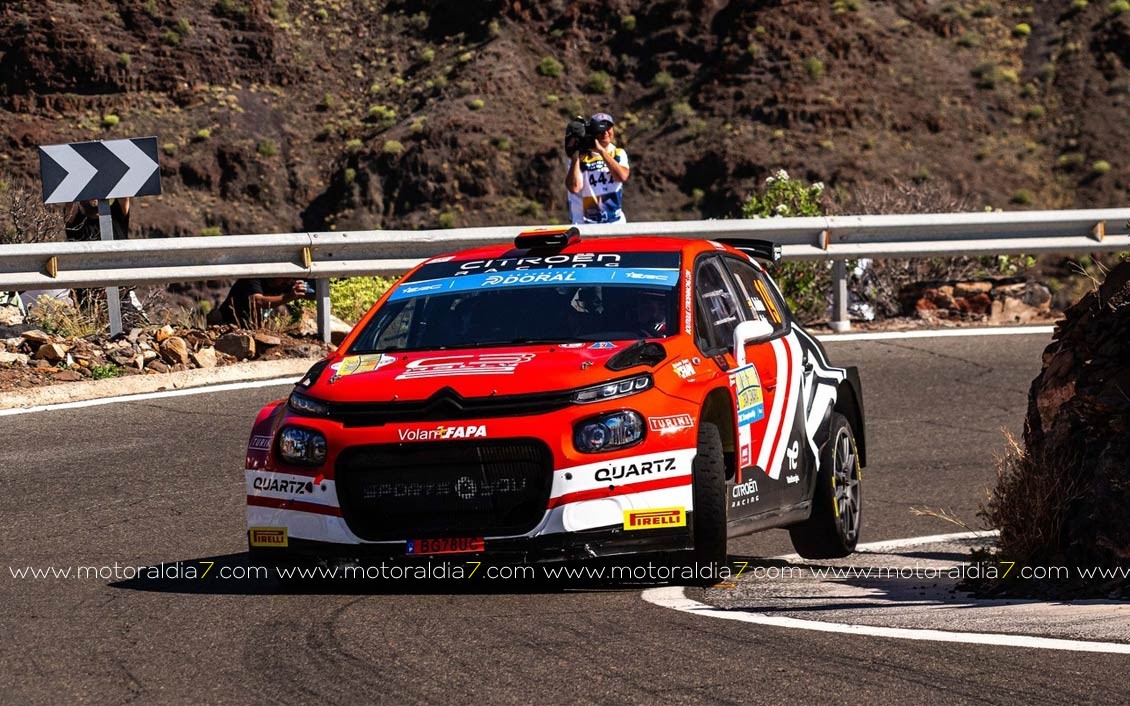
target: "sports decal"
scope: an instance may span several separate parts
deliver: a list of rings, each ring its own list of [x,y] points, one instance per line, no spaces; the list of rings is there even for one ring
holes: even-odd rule
[[[730,381],[734,396],[737,401],[737,418],[739,427],[747,426],[764,418],[765,414],[764,405],[764,394],[755,365],[749,364],[730,373]]]
[[[584,343],[562,343],[557,345],[557,347],[563,349],[572,349],[584,347]]]
[[[771,321],[775,324],[782,324],[782,318],[780,313],[776,306],[775,302],[770,295],[765,285],[760,279],[755,279],[754,284],[763,302],[768,309],[767,313]]]
[[[675,433],[682,430],[694,428],[694,418],[689,414],[681,414],[658,417],[650,417],[648,420],[650,430],[658,433],[662,435],[666,434]]]
[[[683,296],[684,300],[683,304],[684,314],[684,332],[690,335],[693,331],[693,313],[694,309],[693,300],[693,281],[690,269],[685,269],[682,276],[684,289]]]
[[[555,471],[549,508],[556,507],[574,502],[624,495],[660,489],[690,487],[693,460],[697,453],[697,448],[687,448],[628,457],[569,467]],[[691,502],[670,503],[689,507]]]
[[[286,527],[251,527],[249,530],[249,540],[250,546],[256,547],[286,548],[288,545],[288,531]]]
[[[785,452],[795,428],[804,430],[803,414],[797,416],[801,380],[799,358],[802,353],[795,336],[789,335],[771,341],[775,359],[777,384],[771,408],[768,412],[764,438],[759,449],[756,462],[774,481],[781,477],[782,464],[786,457]]]
[[[741,482],[736,482],[731,491],[730,507],[735,508],[742,507],[760,502],[759,486],[757,478],[752,478]]]
[[[643,510],[623,510],[623,530],[631,530],[657,529],[668,527],[686,527],[686,513],[684,507],[673,507],[671,508],[659,508]]]
[[[408,364],[403,372],[395,378],[396,380],[483,375],[513,374],[519,366],[532,360],[537,356],[531,353],[498,353],[490,354],[443,356],[418,359]]]
[[[432,429],[422,429],[418,428],[408,429],[401,429],[398,433],[400,441],[423,441],[457,439],[484,438],[488,437],[486,425],[465,425],[448,427],[442,426]]]
[[[603,342],[596,342],[589,346],[589,348],[595,350],[614,349],[617,347],[614,343],[605,341]]]
[[[663,287],[674,287],[678,280],[678,269],[628,269],[603,267],[587,269],[572,268],[529,270],[508,273],[486,274],[470,274],[460,277],[451,277],[438,280],[408,283],[398,286],[388,300],[393,301],[425,295],[506,288],[540,286],[629,285]]]
[[[331,382],[339,378],[351,375],[372,372],[395,362],[396,358],[394,355],[382,354],[363,354],[365,355],[350,356],[337,363],[333,364],[330,369],[334,371]]]
[[[250,440],[248,447],[249,449],[258,450],[270,450],[272,436],[253,435]]]
[[[324,476],[313,477],[302,475],[247,469],[245,473],[246,494],[250,503],[251,498],[265,498],[275,500],[294,501],[300,504],[311,504],[337,506],[335,481],[325,479]]]
[[[694,376],[697,372],[692,362],[686,358],[673,364],[673,369],[676,375],[683,379],[687,379]]]

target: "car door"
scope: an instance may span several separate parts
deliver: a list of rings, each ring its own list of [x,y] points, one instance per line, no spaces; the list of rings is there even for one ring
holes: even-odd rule
[[[746,344],[746,359],[752,363],[759,377],[764,397],[764,416],[755,424],[742,425],[739,400],[738,449],[743,484],[756,477],[759,500],[753,503],[753,515],[800,503],[808,497],[815,472],[816,454],[806,427],[806,411],[812,385],[811,366],[806,367],[805,353],[791,325],[787,308],[762,270],[754,264],[728,255],[723,261],[734,282],[743,316],[748,320],[764,320],[771,324],[775,333],[768,341]],[[752,489],[739,483],[731,496],[731,508],[739,512],[744,506],[735,505]]]

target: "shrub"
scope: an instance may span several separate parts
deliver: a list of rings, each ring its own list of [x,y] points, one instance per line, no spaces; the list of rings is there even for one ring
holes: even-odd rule
[[[1012,34],[1017,37],[1028,37],[1032,31],[1031,26],[1027,23],[1019,23],[1012,29]]]
[[[1107,6],[1108,11],[1113,15],[1117,16],[1130,11],[1130,1],[1126,0],[1115,0]]]
[[[320,8],[314,12],[314,17],[319,21],[324,22],[328,20],[329,16],[328,11],[324,8]]]
[[[208,128],[201,128],[195,133],[194,138],[197,141],[204,141],[208,140],[211,136],[211,130]]]
[[[429,64],[433,62],[435,57],[435,50],[429,46],[419,52],[418,58],[421,63]]]
[[[1024,114],[1024,117],[1029,120],[1040,120],[1045,116],[1046,112],[1045,108],[1041,105],[1036,104],[1027,107]]]
[[[375,95],[381,91],[381,86],[379,82],[374,81],[370,85],[368,90],[370,95]]]
[[[1076,152],[1071,153],[1066,153],[1059,156],[1056,161],[1057,168],[1064,169],[1075,169],[1082,166],[1085,162],[1085,158],[1083,154]]]
[[[392,107],[378,104],[369,107],[367,114],[367,119],[377,123],[383,127],[390,127],[396,122],[397,116],[396,109]]]
[[[330,295],[331,305],[334,315],[348,322],[354,323],[360,319],[372,306],[395,282],[397,278],[371,277],[356,277],[353,278],[332,279],[330,283]]]
[[[362,145],[362,141],[358,138],[353,138],[345,143],[345,150],[351,152],[356,151],[360,149]]]
[[[268,139],[264,139],[257,144],[257,153],[261,156],[270,158],[277,155],[279,151],[277,144],[272,140]]]
[[[978,47],[981,43],[981,39],[979,35],[973,32],[967,32],[958,37],[957,44],[962,47],[969,48]]]
[[[679,121],[688,120],[696,116],[696,111],[686,101],[681,101],[672,104],[669,109],[670,116],[674,119]]]
[[[809,57],[804,62],[804,69],[810,79],[816,81],[820,80],[824,77],[826,70],[824,62],[816,57]]]
[[[343,172],[343,181],[347,186],[355,182],[356,176],[356,169],[351,167],[347,167]]]
[[[456,224],[456,214],[451,211],[445,211],[438,216],[438,226],[445,229],[454,228]]]
[[[118,60],[119,65],[123,67],[129,67],[132,61],[131,55],[127,53],[123,53],[119,55]]]
[[[462,53],[457,57],[457,61],[461,64],[470,62],[474,56],[473,52],[467,51]]]
[[[849,12],[858,12],[860,9],[860,0],[834,0],[833,5],[833,9],[836,14],[843,14]]]
[[[590,93],[599,94],[609,94],[612,90],[612,78],[606,71],[593,71],[589,76],[589,80],[584,82],[584,89]]]
[[[1073,0],[1071,7],[1072,10],[1078,12],[1085,10],[1089,4],[1088,0]]]
[[[123,375],[123,368],[115,364],[108,364],[106,365],[96,365],[89,368],[92,379],[101,379],[117,377]]]
[[[478,110],[482,109],[485,105],[485,101],[480,98],[477,98],[466,101],[468,106],[471,110]]]
[[[336,104],[336,98],[333,93],[327,92],[324,95],[321,101],[317,105],[318,109],[324,111],[333,109]]]
[[[1111,164],[1105,160],[1097,160],[1091,166],[1091,173],[1097,176],[1101,176],[1106,174],[1111,171]]]
[[[208,226],[201,229],[198,233],[201,236],[220,236],[223,234],[221,228],[218,226]]]
[[[415,31],[422,32],[426,30],[429,24],[429,16],[424,10],[409,17],[409,24]]]
[[[674,80],[671,74],[666,71],[659,71],[652,77],[651,85],[655,88],[665,92],[673,85]]]
[[[501,28],[500,24],[497,19],[492,19],[488,24],[488,33],[490,37],[495,38],[501,35]]]
[[[181,35],[171,29],[167,29],[161,35],[161,41],[165,44],[171,47],[176,47],[180,45],[181,41]]]
[[[174,143],[164,143],[161,148],[163,153],[167,156],[172,157],[176,155],[177,151],[177,145]]]
[[[536,70],[540,75],[552,78],[557,78],[561,76],[564,68],[561,62],[550,56],[545,56],[540,62]]]
[[[387,140],[382,147],[382,153],[386,155],[395,156],[401,155],[404,151],[404,147],[402,143],[396,140]]]
[[[192,33],[192,27],[190,22],[185,18],[179,18],[174,25],[174,30],[183,37]]]
[[[637,21],[635,16],[631,14],[621,16],[621,28],[629,32],[635,31],[637,25]]]
[[[118,115],[114,114],[107,114],[102,117],[101,123],[102,127],[107,129],[115,127],[120,123],[120,119]]]
[[[44,332],[70,338],[81,338],[101,332],[108,326],[104,297],[92,296],[87,301],[76,306],[68,300],[56,299],[48,295],[41,295],[29,309],[28,319]]]
[[[1035,202],[1035,195],[1029,189],[1018,189],[1011,197],[1010,201],[1014,204],[1027,206]]]

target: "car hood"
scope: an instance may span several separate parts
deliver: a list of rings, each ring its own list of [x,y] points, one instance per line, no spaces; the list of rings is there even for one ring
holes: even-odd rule
[[[330,402],[380,402],[426,400],[442,388],[449,388],[466,398],[528,394],[569,390],[648,371],[648,367],[640,366],[620,371],[609,371],[604,363],[630,343],[584,343],[469,349],[335,356],[330,359],[329,366],[307,390],[308,395]]]

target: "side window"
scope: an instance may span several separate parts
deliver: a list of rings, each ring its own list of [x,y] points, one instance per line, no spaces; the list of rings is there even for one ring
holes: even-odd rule
[[[696,298],[700,316],[695,318],[700,328],[700,339],[707,338],[711,348],[728,348],[732,345],[734,328],[744,318],[731,285],[724,273],[717,258],[713,257],[698,265],[695,286]]]
[[[746,313],[754,320],[765,319],[777,330],[784,328],[784,321],[780,302],[774,295],[769,285],[765,280],[765,275],[752,265],[733,258],[726,258],[726,264],[733,275],[739,290],[739,296],[745,304]]]

